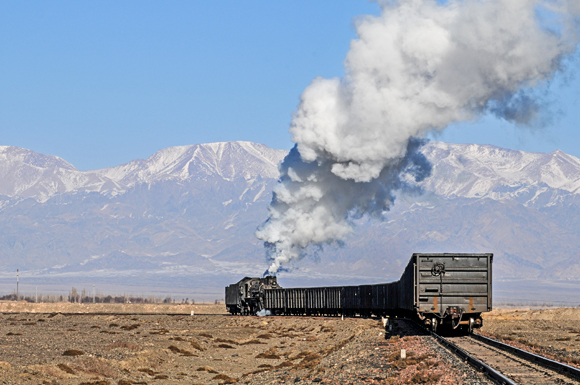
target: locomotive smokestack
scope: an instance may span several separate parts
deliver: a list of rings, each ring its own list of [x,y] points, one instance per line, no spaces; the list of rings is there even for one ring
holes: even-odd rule
[[[271,262],[268,272],[274,275],[282,265],[304,256],[309,247],[344,241],[353,231],[351,219],[367,215],[380,218],[391,208],[396,191],[407,189],[430,174],[430,165],[420,151],[423,138],[430,132],[443,130],[452,123],[476,119],[487,112],[519,125],[541,125],[543,117],[542,104],[536,97],[536,89],[545,85],[561,67],[562,62],[575,51],[579,36],[577,21],[580,8],[577,0],[491,0],[483,2],[478,0],[450,1],[442,5],[433,0],[379,1],[382,9],[381,15],[359,18],[356,26],[358,38],[352,41],[345,63],[345,78],[317,78],[305,89],[290,128],[295,145],[282,164],[280,182],[275,186],[268,219],[255,234],[265,243]]]

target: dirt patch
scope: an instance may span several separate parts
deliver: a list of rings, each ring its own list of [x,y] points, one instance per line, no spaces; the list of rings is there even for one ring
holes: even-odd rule
[[[104,382],[114,385],[169,383],[174,384],[277,384],[294,383],[298,384],[320,382],[335,384],[350,383],[431,383],[440,374],[439,384],[444,384],[452,370],[438,359],[436,354],[423,346],[422,340],[409,338],[399,329],[386,341],[381,322],[376,320],[356,318],[288,317],[250,317],[214,315],[165,315],[41,314],[0,314],[0,323],[5,326],[0,339],[0,377],[10,383],[29,385],[46,384],[74,385]],[[404,363],[392,355],[403,347],[409,349],[411,360]]]

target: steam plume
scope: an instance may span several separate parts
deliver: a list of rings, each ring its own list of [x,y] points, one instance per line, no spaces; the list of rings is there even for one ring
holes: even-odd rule
[[[357,24],[358,39],[352,41],[345,63],[345,78],[317,78],[305,89],[290,128],[295,146],[281,165],[281,179],[275,187],[268,220],[257,230],[256,236],[265,242],[272,262],[268,272],[274,275],[282,264],[301,257],[309,246],[344,241],[352,231],[351,219],[367,214],[379,217],[394,203],[394,192],[428,176],[431,168],[420,152],[421,138],[431,131],[440,131],[453,122],[472,120],[487,112],[517,124],[532,124],[539,119],[540,102],[534,99],[534,88],[549,80],[561,68],[563,60],[574,52],[578,43],[580,0],[475,0],[453,1],[441,6],[432,0],[381,1],[381,15],[361,18]]]

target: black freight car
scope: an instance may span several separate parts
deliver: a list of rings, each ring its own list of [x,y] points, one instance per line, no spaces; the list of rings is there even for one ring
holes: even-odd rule
[[[415,314],[427,325],[435,330],[440,323],[445,323],[457,328],[460,324],[464,328],[471,330],[482,326],[481,312],[492,311],[492,270],[493,254],[453,254],[449,253],[441,254],[415,253],[412,257],[399,282],[398,290],[400,311],[409,314]]]
[[[492,266],[493,254],[415,253],[412,257],[399,281],[384,284],[309,288],[280,288],[274,277],[256,278],[245,278],[238,283],[226,288],[226,306],[232,314],[253,314],[262,309],[267,309],[278,315],[307,315],[414,316],[435,330],[439,324],[448,324],[454,328],[461,327],[470,330],[482,326],[481,313],[492,309]]]

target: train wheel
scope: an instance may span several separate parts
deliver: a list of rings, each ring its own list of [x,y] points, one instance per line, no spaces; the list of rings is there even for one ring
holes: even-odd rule
[[[474,326],[475,324],[475,320],[472,318],[470,318],[468,328],[468,332],[469,334],[473,333]]]

